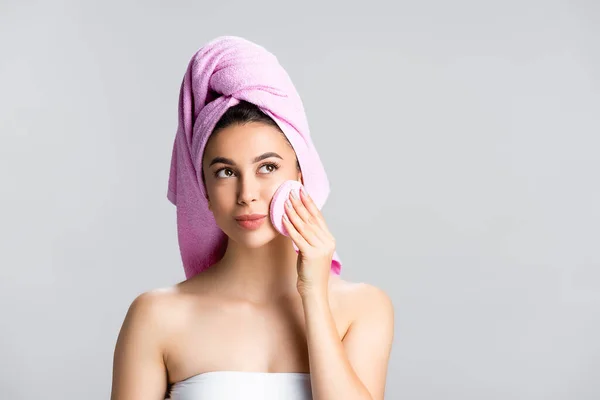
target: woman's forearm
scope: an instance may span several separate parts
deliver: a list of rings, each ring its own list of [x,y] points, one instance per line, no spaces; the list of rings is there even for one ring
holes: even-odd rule
[[[328,299],[327,290],[313,290],[302,294],[302,299],[304,310],[308,347],[313,400],[372,400],[370,393],[355,372],[347,357],[342,343],[339,337]]]

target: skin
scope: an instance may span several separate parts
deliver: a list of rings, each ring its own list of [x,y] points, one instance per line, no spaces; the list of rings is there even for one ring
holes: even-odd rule
[[[276,128],[260,123],[229,126],[213,135],[205,150],[203,163],[209,206],[219,226],[230,239],[223,259],[203,272],[171,287],[152,290],[140,295],[131,303],[115,346],[111,399],[164,399],[171,384],[201,373],[215,371],[310,372],[303,300],[298,287],[298,259],[290,238],[279,234],[267,219],[258,230],[248,231],[238,225],[233,216],[251,213],[268,214],[270,202],[276,189],[287,179],[302,181],[302,174],[297,170],[295,152]],[[390,299],[379,289],[367,284],[346,282],[333,273],[327,282],[326,298],[335,324],[335,330],[347,353],[347,359],[374,399],[383,398],[387,363],[391,346],[393,323]],[[377,349],[363,345],[382,341],[368,331],[377,332],[369,318],[373,318],[374,310],[386,310],[384,343]],[[208,165],[217,156],[231,159],[235,165],[220,164]],[[267,152],[277,153],[282,158],[272,157],[253,163],[254,158]],[[368,362],[374,353],[377,358],[378,365]],[[275,162],[280,166],[276,169],[270,164]]]

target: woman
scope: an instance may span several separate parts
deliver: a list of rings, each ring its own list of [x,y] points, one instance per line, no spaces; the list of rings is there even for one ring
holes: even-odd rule
[[[239,37],[218,37],[197,52],[187,68],[180,99],[180,121],[173,154],[169,198],[178,208],[178,234],[187,279],[171,287],[149,291],[138,296],[131,304],[118,337],[114,357],[112,400],[159,399],[278,399],[295,400],[318,399],[383,399],[388,363],[393,337],[393,307],[387,294],[372,285],[346,282],[339,277],[340,262],[335,251],[335,242],[320,211],[327,193],[321,190],[327,182],[310,139],[298,95],[274,57],[263,48]],[[280,234],[269,218],[270,205],[277,188],[289,180],[301,182],[305,191],[292,192],[282,221],[288,235]],[[258,213],[262,218],[252,223],[241,219]]]

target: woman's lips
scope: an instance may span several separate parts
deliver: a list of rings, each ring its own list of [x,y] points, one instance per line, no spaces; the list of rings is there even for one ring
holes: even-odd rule
[[[244,220],[237,220],[236,218],[237,223],[242,227],[249,230],[254,230],[259,228],[264,222],[266,218],[266,216],[264,216],[256,219]]]

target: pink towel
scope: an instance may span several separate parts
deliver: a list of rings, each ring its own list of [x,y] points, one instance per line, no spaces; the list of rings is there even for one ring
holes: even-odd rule
[[[303,104],[290,78],[275,56],[264,48],[244,38],[233,36],[220,36],[209,42],[195,53],[189,63],[181,85],[179,101],[179,120],[172,155],[167,197],[177,208],[177,221],[179,245],[186,279],[201,272],[221,259],[226,249],[227,237],[217,225],[208,205],[202,180],[202,155],[209,136],[217,122],[227,109],[244,100],[257,106],[277,123],[295,150],[301,169],[305,188],[320,209],[325,205],[330,189],[328,179],[320,158],[312,142]],[[339,275],[341,271],[341,261],[336,252],[333,257],[331,272]]]

